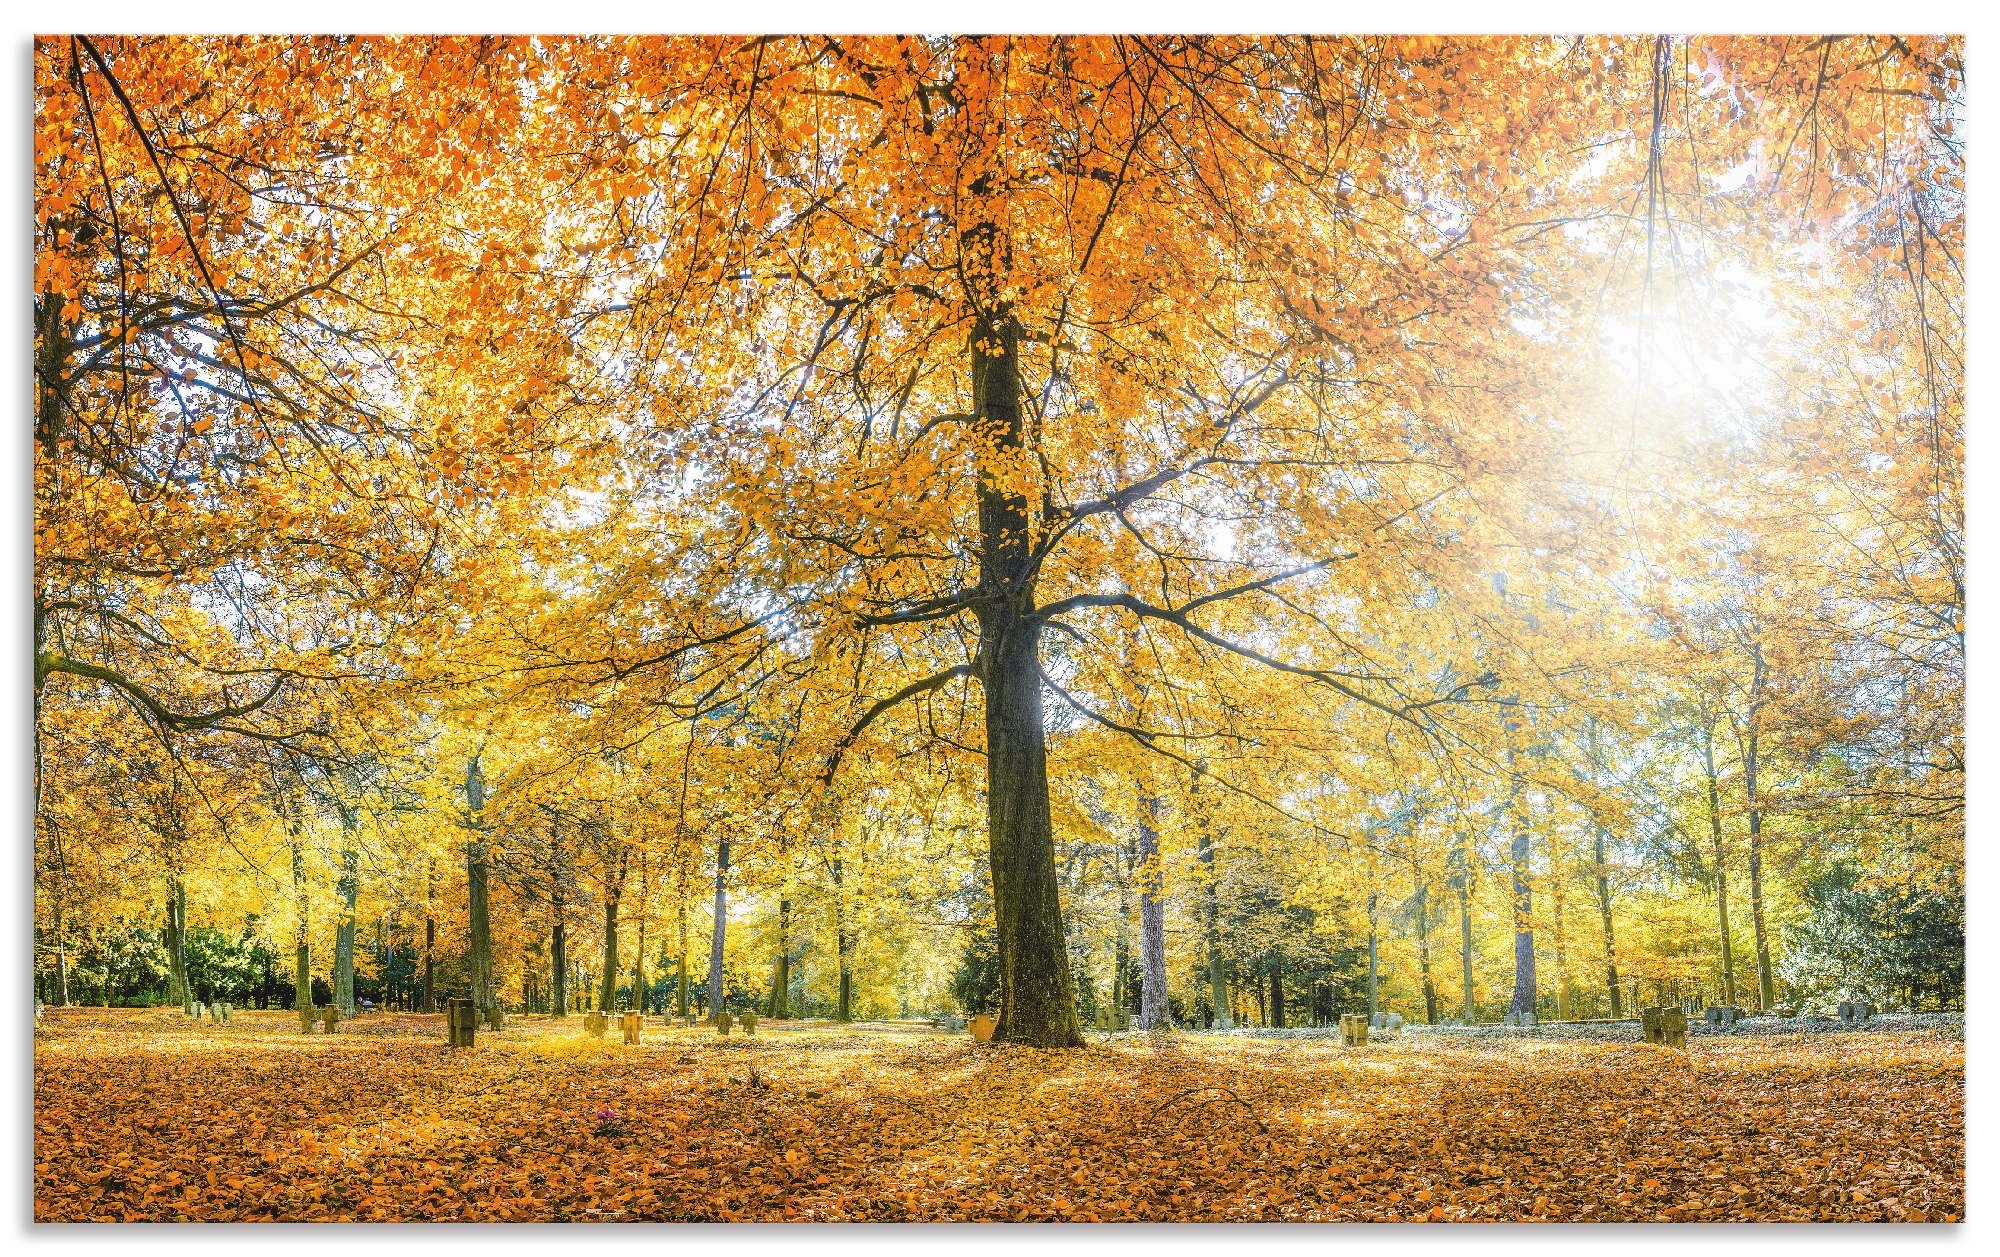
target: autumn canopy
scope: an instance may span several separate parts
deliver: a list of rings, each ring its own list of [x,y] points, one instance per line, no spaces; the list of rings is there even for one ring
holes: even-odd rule
[[[487,1019],[623,1008],[849,1019],[995,1014],[999,1042],[1076,1047],[1089,1027],[1284,1025],[1390,1010],[1416,1021],[1618,1017],[1682,1001],[1765,1010],[1860,998],[1917,1009],[1955,1005],[1963,989],[1963,64],[1957,39],[1918,37],[75,38],[42,38],[35,53],[35,909],[37,994],[50,1003],[430,1008],[468,996]]]

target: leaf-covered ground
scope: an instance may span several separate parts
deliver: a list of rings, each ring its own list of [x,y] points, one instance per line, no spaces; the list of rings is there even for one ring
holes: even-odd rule
[[[1963,1216],[1963,1041],[1955,1032],[1880,1032],[1699,1042],[1690,1055],[1632,1044],[1412,1036],[1355,1050],[1319,1042],[1132,1036],[1071,1054],[976,1046],[963,1037],[906,1030],[761,1025],[755,1039],[650,1025],[640,1048],[584,1039],[582,1020],[524,1019],[467,1053],[447,1050],[440,1016],[366,1015],[332,1038],[300,1038],[288,1013],[243,1013],[223,1028],[155,1011],[51,1010],[36,1030],[35,1207],[38,1220],[1232,1220],[1953,1221]]]

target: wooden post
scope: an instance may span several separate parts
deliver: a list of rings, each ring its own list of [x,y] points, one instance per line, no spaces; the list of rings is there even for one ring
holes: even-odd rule
[[[623,1034],[623,1042],[627,1045],[638,1045],[641,1040],[641,1032],[642,1014],[635,1011],[628,1011],[621,1016],[621,1026]]]
[[[449,1047],[474,1047],[479,1018],[478,1011],[470,998],[454,997],[446,1000],[446,1010]]]

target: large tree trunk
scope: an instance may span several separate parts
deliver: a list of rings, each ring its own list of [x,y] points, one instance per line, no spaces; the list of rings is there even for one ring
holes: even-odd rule
[[[468,883],[469,937],[469,963],[473,1004],[489,1027],[498,1027],[501,1018],[495,978],[489,909],[487,850],[484,840],[485,781],[479,755],[468,760],[465,777],[468,828],[472,836],[466,847]]]
[[[708,1015],[711,1020],[717,1019],[724,1010],[724,953],[727,919],[727,880],[731,850],[730,840],[726,834],[719,839],[716,870],[714,879],[713,924],[708,970]]]
[[[961,235],[960,246],[973,318],[968,343],[972,405],[982,446],[978,495],[979,551],[979,640],[976,673],[985,694],[988,844],[1001,974],[1001,1010],[996,1040],[1047,1047],[1082,1047],[1062,917],[1048,793],[1039,645],[1040,621],[1032,615],[1035,571],[1034,518],[1015,473],[1029,461],[1021,410],[1020,327],[1011,310],[1009,243],[995,213],[975,222]],[[992,179],[981,176],[970,187],[975,200],[995,195]]]
[[[338,886],[342,909],[336,932],[333,981],[333,999],[343,1016],[351,1016],[355,1010],[355,954],[356,926],[355,913],[358,895],[359,854],[354,844],[358,818],[348,806],[336,803],[342,830],[343,844],[341,852],[342,873]]]
[[[1274,953],[1270,958],[1268,972],[1270,999],[1267,1022],[1271,1028],[1284,1028],[1286,1024],[1285,1017],[1285,995],[1282,970],[1282,959]]]
[[[1702,733],[1702,750],[1706,778],[1707,806],[1713,851],[1718,927],[1718,942],[1723,988],[1723,1004],[1732,1005],[1736,1002],[1736,985],[1729,915],[1727,863],[1721,821],[1718,776],[1713,750],[1712,727],[1704,726]]]
[[[1156,823],[1161,807],[1159,799],[1142,792],[1138,800],[1138,822],[1136,838],[1137,876],[1139,900],[1141,983],[1141,1003],[1138,1024],[1143,1030],[1172,1024],[1167,988],[1166,944],[1164,929],[1164,871]]]

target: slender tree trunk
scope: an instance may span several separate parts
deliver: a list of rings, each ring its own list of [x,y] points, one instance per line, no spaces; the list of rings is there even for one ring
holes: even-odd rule
[[[779,902],[778,925],[778,943],[774,961],[772,986],[767,1005],[768,1014],[773,1020],[790,1018],[789,995],[791,980],[790,953],[791,943],[789,930],[791,905],[789,897],[781,897]]]
[[[689,945],[689,922],[687,900],[684,885],[681,894],[677,897],[676,976],[676,1011],[678,1016],[687,1017],[690,995],[690,985],[688,969]]]
[[[1567,965],[1565,925],[1566,883],[1563,871],[1556,866],[1561,853],[1551,844],[1550,865],[1551,923],[1555,971],[1554,978],[1557,1021],[1567,1021],[1570,1016],[1569,982]]]
[[[1616,946],[1604,827],[1593,824],[1593,854],[1596,870],[1595,880],[1597,900],[1602,929],[1605,979],[1612,1017],[1622,1017],[1621,984],[1616,959]]]
[[[1723,987],[1723,1004],[1734,1005],[1736,998],[1736,984],[1729,916],[1727,863],[1721,820],[1718,775],[1713,750],[1712,727],[1705,725],[1702,731],[1702,746],[1707,792],[1707,806],[1713,853],[1718,926],[1718,941]]]
[[[1234,1027],[1227,972],[1221,949],[1220,904],[1216,850],[1205,816],[1198,828],[1198,852],[1203,868],[1204,891],[1203,920],[1210,996],[1217,1028],[1226,1030]]]
[[[1469,877],[1462,872],[1456,889],[1459,909],[1462,995],[1461,993],[1461,1018],[1469,1025],[1475,1020],[1475,990],[1473,960],[1474,950],[1469,888]]]
[[[350,807],[336,803],[342,830],[343,844],[341,852],[342,875],[337,887],[343,909],[336,930],[333,997],[343,1016],[351,1016],[355,1010],[355,995],[354,991],[356,926],[355,913],[358,894],[359,854],[354,844],[358,818]]]
[[[644,1013],[648,1011],[648,995],[645,972],[645,960],[647,940],[647,913],[648,885],[645,859],[642,852],[637,939],[631,972],[632,984],[632,994],[631,1007]]]
[[[714,916],[708,970],[708,1013],[710,1020],[716,1020],[724,1010],[724,953],[727,919],[727,880],[731,850],[730,840],[726,834],[719,839],[717,863],[714,881]]]
[[[169,1002],[177,1004],[187,1013],[191,1013],[193,996],[188,981],[185,944],[185,890],[179,875],[170,873],[168,877],[163,941],[168,955],[169,968],[168,989]]]
[[[551,1015],[565,1018],[569,1011],[570,996],[569,979],[570,961],[568,950],[565,896],[559,880],[552,896],[551,965]]]
[[[1368,934],[1367,941],[1367,1011],[1371,1021],[1379,1012],[1378,892],[1371,889],[1367,901]]]
[[[1143,1030],[1172,1024],[1167,992],[1166,944],[1164,929],[1164,877],[1156,823],[1160,810],[1159,799],[1142,792],[1138,800],[1139,819],[1136,838],[1137,876],[1139,895],[1141,982],[1141,1004],[1138,1024]]]
[[[1507,757],[1511,777],[1507,813],[1512,833],[1510,859],[1515,970],[1514,985],[1508,1011],[1517,1017],[1533,1015],[1537,1002],[1537,974],[1533,918],[1533,899],[1531,875],[1532,844],[1531,834],[1520,813],[1520,777],[1514,770],[1515,754],[1510,746]]]
[[[1417,937],[1419,968],[1425,1005],[1426,1023],[1435,1025],[1438,1020],[1438,1001],[1431,960],[1429,925],[1428,884],[1420,878],[1416,884],[1414,905]]]
[[[1270,999],[1268,1025],[1273,1028],[1282,1028],[1286,1027],[1285,1014],[1285,994],[1282,970],[1282,959],[1274,953],[1270,958],[1268,973],[1270,992]]]
[[[1762,815],[1758,781],[1760,741],[1761,687],[1763,667],[1760,654],[1755,671],[1758,693],[1751,706],[1751,727],[1745,744],[1744,763],[1744,785],[1748,815],[1748,872],[1760,1011],[1771,1008],[1776,1002],[1775,983],[1768,942],[1763,877]]]
[[[473,1001],[488,1026],[498,1027],[501,1016],[495,979],[489,907],[487,847],[484,838],[485,781],[480,756],[474,755],[468,761],[465,777],[467,824],[471,837],[466,846],[468,880],[469,960]]]
[[[619,973],[620,942],[619,927],[620,896],[615,892],[607,891],[604,902],[603,925],[603,965],[600,981],[598,1008],[608,1012],[617,1007],[616,990]]]
[[[846,927],[844,888],[844,861],[836,855],[829,866],[833,892],[836,942],[837,984],[836,1020],[845,1023],[852,1021],[852,994],[851,949],[853,941]]]
[[[314,1005],[311,983],[309,905],[303,843],[300,820],[295,812],[290,821],[291,837],[291,859],[296,918],[295,931],[295,1010],[302,1033],[311,1033]]]
[[[435,978],[437,923],[435,915],[436,883],[435,870],[428,855],[426,861],[424,924],[421,988],[421,1012],[430,1013],[437,1012]]]

